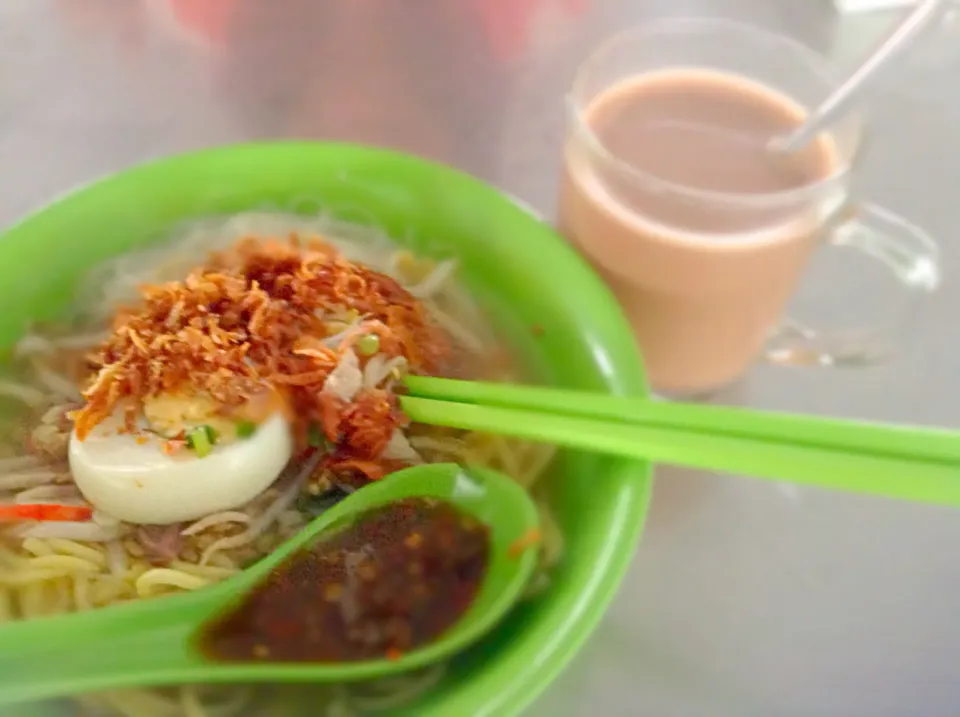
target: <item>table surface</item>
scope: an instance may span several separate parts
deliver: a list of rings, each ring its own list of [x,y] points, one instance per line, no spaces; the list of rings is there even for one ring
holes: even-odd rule
[[[155,0],[0,0],[0,222],[6,223],[75,185],[150,157],[226,142],[281,136],[345,139],[397,147],[452,163],[514,193],[547,214],[552,214],[562,121],[560,101],[576,64],[603,38],[626,25],[665,15],[718,15],[746,20],[793,35],[844,65],[856,58],[895,16],[888,13],[837,18],[828,0],[355,0]],[[954,618],[954,591],[960,591],[960,555],[949,546],[960,539],[960,521],[952,511],[677,470],[659,472],[647,533],[613,609],[574,665],[531,711],[533,717],[650,716],[661,717],[949,717],[960,713],[960,622]],[[947,282],[926,308],[898,356],[883,366],[858,370],[759,368],[723,400],[770,408],[938,424],[960,423],[960,373],[952,361],[960,340],[952,322],[960,291],[950,280],[960,269],[952,237],[960,218],[960,131],[960,23],[947,22],[912,56],[875,87],[868,101],[872,140],[861,183],[863,194],[913,218],[941,241]],[[814,275],[813,291],[829,294],[836,287]]]

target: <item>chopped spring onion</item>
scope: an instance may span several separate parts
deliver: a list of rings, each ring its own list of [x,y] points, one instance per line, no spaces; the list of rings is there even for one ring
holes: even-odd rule
[[[217,436],[216,431],[209,425],[205,424],[194,429],[188,433],[186,438],[188,446],[196,453],[197,457],[202,458],[210,454],[213,446],[216,442]]]
[[[307,434],[308,444],[312,447],[318,448],[326,446],[326,438],[319,425],[315,423],[311,423],[308,428],[308,436]]]
[[[56,521],[78,522],[91,520],[93,515],[92,507],[86,506],[51,504],[17,504],[13,505],[3,504],[0,507],[0,521],[7,520]]]
[[[360,354],[366,356],[373,356],[379,351],[380,345],[380,340],[378,336],[374,334],[368,334],[358,339],[356,345],[357,349]]]
[[[257,428],[257,424],[252,421],[243,420],[236,423],[236,433],[237,437],[242,439],[251,437],[255,432]]]

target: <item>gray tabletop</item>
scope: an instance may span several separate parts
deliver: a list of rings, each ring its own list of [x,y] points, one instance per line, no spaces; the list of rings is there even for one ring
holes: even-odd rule
[[[894,16],[884,14],[837,19],[827,0],[210,0],[1,0],[0,13],[0,222],[5,223],[79,183],[153,156],[248,138],[288,136],[346,139],[396,147],[453,163],[552,213],[562,120],[559,101],[579,60],[604,37],[627,25],[657,16],[701,14],[741,18],[793,35],[844,64],[857,56]],[[954,619],[955,590],[960,591],[960,517],[950,511],[675,470],[659,472],[647,535],[614,608],[575,664],[530,713],[535,717],[648,716],[655,717],[949,717],[960,714],[960,621]],[[760,367],[723,399],[762,407],[939,424],[960,424],[960,371],[953,352],[960,349],[953,307],[960,305],[954,237],[960,214],[960,24],[948,22],[870,95],[871,143],[862,181],[862,192],[924,225],[943,245],[947,281],[896,358],[879,368],[843,371]],[[823,278],[815,291],[832,291]]]

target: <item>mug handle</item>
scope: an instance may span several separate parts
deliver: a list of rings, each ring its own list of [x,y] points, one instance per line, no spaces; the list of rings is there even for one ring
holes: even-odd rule
[[[890,211],[872,204],[860,204],[851,212],[844,212],[835,225],[827,230],[825,242],[812,263],[833,263],[835,254],[844,252],[849,260],[851,252],[878,261],[894,280],[895,284],[890,291],[874,292],[883,296],[864,297],[863,276],[846,271],[833,277],[828,285],[842,289],[842,296],[834,297],[829,306],[824,306],[822,292],[804,299],[803,284],[797,298],[797,313],[782,322],[768,338],[766,357],[770,363],[794,366],[863,366],[878,363],[888,358],[905,329],[909,329],[922,299],[937,289],[941,279],[940,257],[937,243],[922,229]],[[856,306],[866,308],[871,317],[860,325],[820,327],[823,314],[839,315]],[[816,319],[804,319],[812,307],[821,309]]]

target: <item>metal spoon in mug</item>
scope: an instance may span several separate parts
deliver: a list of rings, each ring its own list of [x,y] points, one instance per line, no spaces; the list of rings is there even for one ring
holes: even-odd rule
[[[890,34],[807,118],[801,125],[787,134],[775,137],[768,144],[769,149],[778,153],[789,154],[802,149],[826,127],[847,110],[851,102],[869,82],[897,56],[912,44],[929,25],[943,14],[948,4],[946,0],[922,0],[909,12]]]

